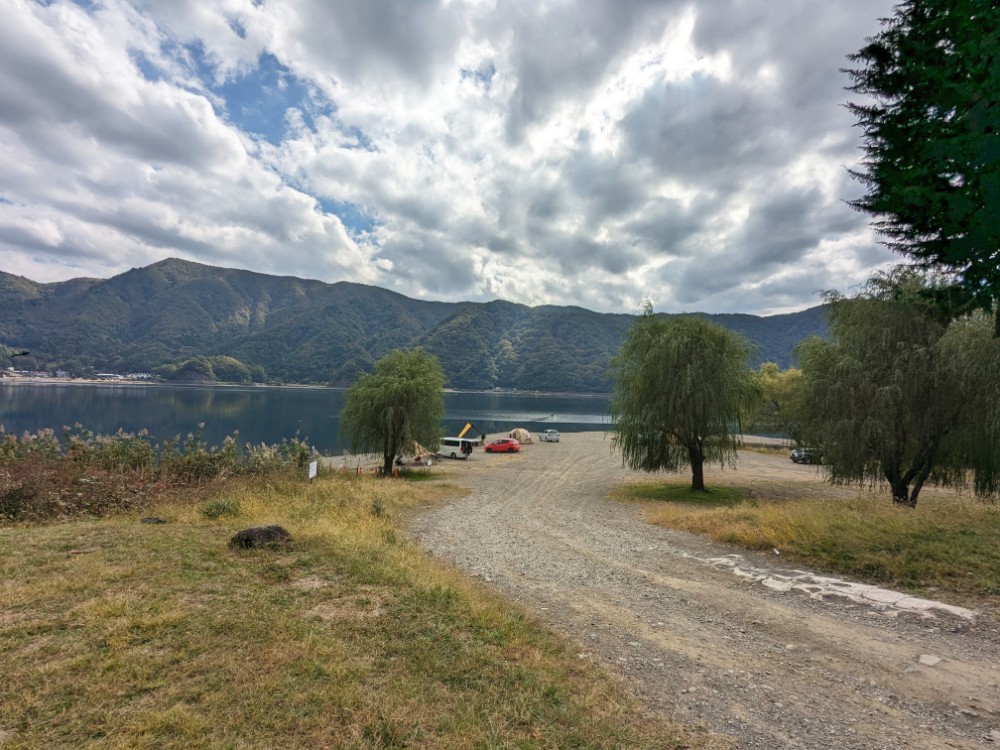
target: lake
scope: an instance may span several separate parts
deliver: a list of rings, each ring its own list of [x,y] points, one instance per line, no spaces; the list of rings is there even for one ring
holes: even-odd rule
[[[158,440],[190,434],[202,422],[208,444],[221,444],[224,438],[239,429],[239,443],[275,443],[298,434],[323,453],[336,454],[344,449],[339,437],[339,415],[347,391],[338,389],[281,387],[186,386],[121,383],[31,383],[0,380],[0,423],[9,434],[51,428],[60,433],[63,427],[78,423],[97,434],[112,434],[121,428],[132,433],[144,428]],[[493,438],[516,427],[524,427],[534,434],[547,427],[564,431],[605,430],[609,425],[607,395],[537,394],[500,392],[445,393],[445,435],[455,435],[470,421],[477,435],[482,431]]]

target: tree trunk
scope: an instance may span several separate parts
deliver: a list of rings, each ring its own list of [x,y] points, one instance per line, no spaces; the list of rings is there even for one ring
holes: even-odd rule
[[[700,444],[697,443],[688,445],[688,455],[692,473],[692,491],[706,491],[704,480],[704,454]]]
[[[919,492],[919,487],[914,489],[915,490],[911,493],[908,482],[899,481],[891,483],[893,504],[906,507],[916,507],[917,499]]]
[[[703,461],[699,456],[698,462],[691,461],[692,477],[692,491],[706,491],[704,482]]]
[[[383,446],[383,458],[382,477],[392,477],[393,463],[395,456],[395,443],[388,435],[384,437]]]
[[[910,493],[910,507],[916,507],[918,496],[928,477],[929,477],[931,466],[929,460],[920,471],[917,476],[913,487]]]

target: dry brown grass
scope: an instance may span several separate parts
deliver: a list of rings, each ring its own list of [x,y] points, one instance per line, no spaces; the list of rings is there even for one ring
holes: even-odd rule
[[[690,495],[684,482],[645,482],[622,487],[618,499],[646,502],[646,516],[651,523],[706,535],[716,540],[758,550],[779,549],[783,557],[814,569],[1000,612],[1000,507],[947,489],[927,488],[916,510],[893,505],[884,489],[833,486],[823,481],[821,473],[790,475],[735,471],[716,473],[711,480],[726,502],[714,502]]]
[[[48,525],[0,529],[0,731],[4,748],[387,748],[393,747],[644,748],[699,747],[702,740],[665,721],[642,717],[617,684],[510,603],[422,554],[400,534],[396,521],[401,513],[451,491],[432,482],[413,483],[323,475],[312,483],[289,477],[242,479],[213,484],[186,498],[175,494],[144,509],[169,521],[162,525],[139,524],[138,513]],[[287,551],[232,552],[225,543],[239,527],[278,522],[294,536]],[[227,510],[212,520],[204,512],[209,503]]]

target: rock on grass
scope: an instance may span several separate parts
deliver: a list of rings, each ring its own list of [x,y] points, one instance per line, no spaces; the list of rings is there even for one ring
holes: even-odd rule
[[[288,531],[278,525],[270,525],[266,526],[252,527],[237,532],[230,540],[228,546],[232,549],[279,548],[288,546],[291,541],[291,536]]]

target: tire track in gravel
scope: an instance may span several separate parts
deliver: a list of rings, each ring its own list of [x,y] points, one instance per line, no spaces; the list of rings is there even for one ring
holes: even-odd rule
[[[1000,741],[1000,651],[996,621],[909,614],[847,601],[820,601],[800,593],[775,591],[709,562],[738,552],[759,569],[782,573],[775,560],[645,524],[637,507],[607,501],[608,491],[629,476],[598,433],[566,434],[560,444],[528,445],[519,456],[475,455],[470,462],[451,465],[458,483],[471,489],[469,496],[426,510],[411,521],[411,532],[424,546],[522,602],[538,617],[579,644],[581,658],[594,659],[620,673],[645,706],[728,737],[740,748],[827,748],[869,750],[885,748],[981,748]],[[753,456],[745,463],[764,474],[790,471],[780,457]],[[918,663],[922,653],[942,659],[933,666]]]

